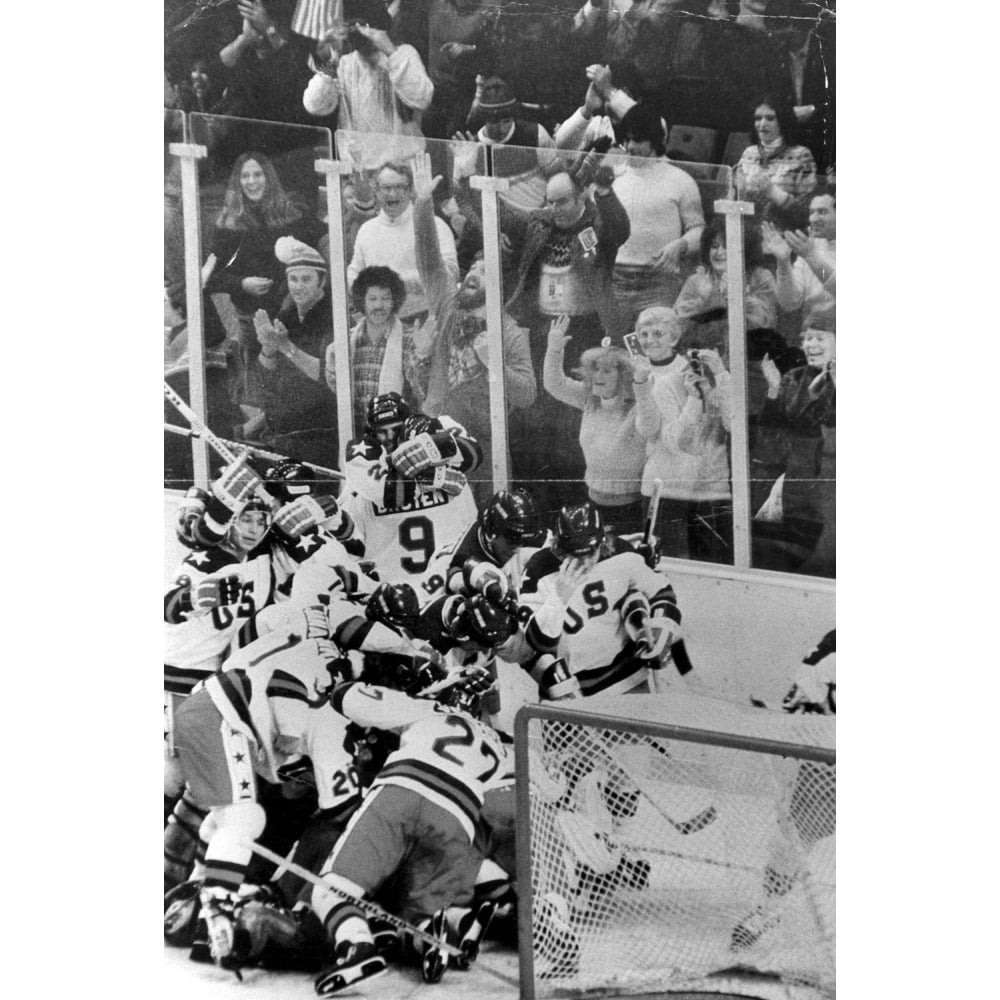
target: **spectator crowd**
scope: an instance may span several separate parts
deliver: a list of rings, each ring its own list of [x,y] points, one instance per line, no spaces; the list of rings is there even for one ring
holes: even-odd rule
[[[189,140],[206,144],[201,206],[208,422],[218,435],[322,466],[341,469],[337,393],[350,383],[354,436],[373,396],[396,392],[413,412],[456,419],[478,442],[484,458],[470,487],[479,505],[492,494],[489,388],[502,379],[507,407],[507,440],[513,484],[529,489],[546,520],[565,505],[590,501],[619,532],[641,531],[651,495],[658,492],[661,555],[732,563],[731,425],[749,420],[754,566],[835,576],[836,189],[835,184],[835,5],[791,0],[589,0],[561,5],[538,0],[238,0],[217,5],[166,4],[165,105],[168,137],[176,141],[177,111],[187,114]],[[165,156],[166,379],[187,395],[184,247],[177,157]],[[754,204],[743,225],[748,414],[733,413],[728,330],[729,276],[725,220],[713,203],[730,195]],[[482,195],[469,181],[477,173],[500,178],[501,357],[490,352]],[[345,259],[331,258],[324,180],[313,169],[322,128],[336,134],[336,156],[349,168],[340,180]],[[349,295],[348,380],[337,369],[331,285],[344,273]],[[189,479],[182,442],[168,439],[167,478]]]

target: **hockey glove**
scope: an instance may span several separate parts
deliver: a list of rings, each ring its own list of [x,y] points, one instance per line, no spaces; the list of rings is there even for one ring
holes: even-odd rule
[[[564,658],[556,659],[549,654],[542,654],[530,672],[538,684],[540,699],[545,700],[563,700],[581,697],[582,693],[578,679],[570,671]]]
[[[307,532],[317,528],[340,509],[332,497],[324,497],[322,504],[312,495],[302,495],[283,505],[276,513],[274,519],[274,526],[292,539],[297,539]],[[332,510],[326,510],[332,503]]]
[[[249,454],[245,453],[224,468],[219,477],[212,485],[212,494],[233,513],[237,513],[254,495],[263,482],[254,470],[247,465]]]
[[[176,531],[178,539],[188,548],[198,548],[200,544],[194,530],[206,511],[206,501],[210,498],[208,493],[196,487],[190,487],[178,506],[176,517]]]
[[[443,466],[439,466],[433,470],[433,476],[421,475],[421,482],[428,488],[440,489],[450,496],[457,496],[467,484],[466,477],[460,472],[454,469]]]
[[[482,593],[492,604],[503,607],[510,588],[508,579],[502,570],[493,564],[470,557],[463,565],[463,582],[470,591]]]
[[[239,602],[242,590],[242,580],[236,573],[219,578],[211,578],[201,581],[193,588],[192,597],[192,603],[195,614],[205,614],[217,607],[230,605]]]

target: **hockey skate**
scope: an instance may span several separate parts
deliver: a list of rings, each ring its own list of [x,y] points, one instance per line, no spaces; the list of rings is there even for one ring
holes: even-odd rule
[[[363,980],[374,979],[384,974],[387,970],[386,960],[375,951],[374,945],[369,942],[359,942],[343,941],[336,947],[336,964],[319,975],[315,981],[315,992],[322,996],[331,995]]]
[[[448,963],[448,956],[440,948],[424,943],[421,961],[423,981],[431,984],[440,982]],[[445,910],[439,910],[431,917],[428,925],[423,928],[426,933],[439,940],[445,941],[447,928]]]
[[[497,903],[487,899],[476,908],[463,915],[458,924],[458,946],[462,952],[461,956],[455,959],[456,966],[463,971],[467,971],[478,956],[481,943],[497,909]]]

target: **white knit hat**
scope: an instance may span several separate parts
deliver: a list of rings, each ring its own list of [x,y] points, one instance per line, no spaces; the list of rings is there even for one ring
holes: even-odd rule
[[[327,265],[324,259],[317,251],[293,237],[283,236],[278,239],[275,244],[275,254],[278,260],[285,265],[286,270],[297,267],[309,267],[326,272]]]

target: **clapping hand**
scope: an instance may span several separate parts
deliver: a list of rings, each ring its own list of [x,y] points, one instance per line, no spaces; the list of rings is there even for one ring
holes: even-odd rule
[[[603,102],[606,102],[610,97],[613,86],[611,70],[608,66],[599,64],[591,64],[586,69],[586,76],[591,82],[591,84]]]
[[[761,227],[763,253],[771,255],[779,262],[789,261],[791,254],[791,248],[779,231],[772,223],[765,221]]]
[[[264,34],[269,27],[273,25],[273,20],[261,0],[238,0],[238,12],[258,34]]]
[[[793,251],[802,257],[809,257],[812,253],[815,247],[815,243],[813,238],[801,230],[787,231],[784,234],[784,239]]]
[[[469,131],[456,131],[452,137],[454,142],[464,144],[460,146],[452,145],[451,149],[453,158],[453,176],[458,179],[470,176],[476,173],[479,154],[479,148],[475,134]]]
[[[765,354],[760,364],[760,369],[767,383],[770,398],[776,398],[781,382],[781,374],[775,362],[770,358],[769,354]]]
[[[584,103],[584,109],[592,116],[604,113],[604,99],[598,91],[592,79],[586,93]]]
[[[570,321],[570,317],[563,313],[552,320],[548,333],[547,347],[549,351],[562,351],[571,338],[567,333]]]
[[[369,39],[378,51],[386,55],[390,55],[394,52],[396,47],[389,35],[385,30],[370,27],[366,25],[356,24],[355,29],[358,33]]]

